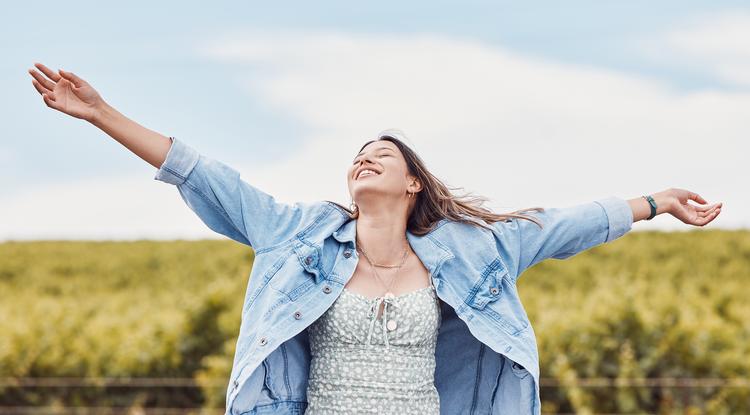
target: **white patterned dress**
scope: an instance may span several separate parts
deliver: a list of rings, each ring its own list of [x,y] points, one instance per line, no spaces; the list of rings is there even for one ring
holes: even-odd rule
[[[325,313],[309,326],[311,356],[306,415],[360,414],[439,415],[439,395],[434,383],[436,341],[442,313],[433,285],[390,298],[379,297],[372,299],[344,288],[342,293]],[[376,315],[382,302],[384,307],[380,315]]]

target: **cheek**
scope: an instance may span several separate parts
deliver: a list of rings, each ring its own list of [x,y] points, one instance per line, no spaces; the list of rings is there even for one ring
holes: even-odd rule
[[[404,166],[398,164],[390,167],[388,171],[388,176],[389,176],[388,180],[392,182],[405,183],[406,181],[407,171]]]
[[[393,171],[389,171],[387,175],[382,178],[385,185],[390,188],[400,188],[404,186],[405,181],[403,177],[400,173]]]

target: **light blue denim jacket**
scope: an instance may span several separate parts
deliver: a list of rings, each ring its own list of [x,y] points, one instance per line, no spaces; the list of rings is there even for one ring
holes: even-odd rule
[[[306,394],[310,361],[309,341],[306,328],[330,307],[354,272],[359,257],[355,245],[356,223],[341,208],[327,201],[286,204],[241,179],[239,173],[228,165],[207,157],[174,137],[165,161],[154,178],[175,185],[184,201],[210,229],[255,249],[255,258],[245,295],[241,325],[226,396],[226,415],[304,413],[307,405]],[[544,212],[530,212],[542,221],[543,228],[530,221],[516,218],[491,224],[492,231],[444,219],[427,235],[417,236],[407,231],[407,241],[429,272],[442,305],[443,318],[437,340],[435,382],[441,402],[441,414],[541,414],[538,353],[535,334],[519,298],[515,281],[526,269],[547,258],[563,259],[621,236],[631,229],[633,216],[627,200],[609,197],[565,208],[546,208]]]

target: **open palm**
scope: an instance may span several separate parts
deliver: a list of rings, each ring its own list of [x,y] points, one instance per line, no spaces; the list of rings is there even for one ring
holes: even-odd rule
[[[678,201],[672,204],[671,214],[685,223],[698,226],[703,226],[710,222],[720,214],[723,203],[721,202],[710,205],[702,206],[698,206],[688,203],[689,199],[705,205],[707,201],[697,194],[684,189],[671,188],[669,191],[673,197]]]
[[[90,121],[95,113],[97,108],[103,101],[98,92],[84,80],[72,73],[61,70],[57,73],[40,63],[34,63],[35,67],[39,69],[42,73],[30,68],[29,73],[33,76],[32,84],[42,96],[46,105],[74,117]]]

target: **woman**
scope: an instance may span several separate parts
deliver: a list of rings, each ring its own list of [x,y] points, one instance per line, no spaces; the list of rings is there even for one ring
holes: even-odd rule
[[[33,84],[49,107],[90,122],[158,169],[155,179],[176,185],[185,202],[211,229],[255,249],[255,258],[247,289],[227,397],[226,414],[295,413],[321,414],[338,413],[540,414],[538,353],[534,333],[516,291],[516,279],[529,267],[547,258],[565,258],[625,234],[634,222],[667,212],[687,224],[704,226],[721,212],[721,203],[710,205],[696,193],[675,188],[628,200],[610,197],[566,208],[530,209],[497,215],[479,206],[478,200],[460,199],[427,170],[419,157],[400,140],[398,131],[385,131],[362,147],[345,174],[352,199],[350,209],[329,201],[285,204],[239,178],[239,173],[227,165],[204,156],[181,141],[144,128],[116,111],[85,81],[73,73],[34,64],[42,73],[30,68]],[[690,205],[689,199],[707,206]]]

